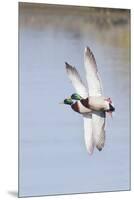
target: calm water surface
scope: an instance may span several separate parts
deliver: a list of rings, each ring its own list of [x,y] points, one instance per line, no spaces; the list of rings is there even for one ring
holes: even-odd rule
[[[113,25],[111,21],[102,23],[97,20],[97,12],[92,12],[85,8],[71,8],[69,9],[34,6],[26,4],[20,6],[20,104],[20,142],[19,189],[19,196],[27,196],[76,193],[105,191],[124,190],[129,190],[129,171],[130,167],[129,162],[130,136],[129,123],[130,119],[129,106],[130,95],[129,90],[130,69],[129,56],[129,26],[128,22]],[[83,55],[84,49],[87,45],[91,47],[95,55],[98,66],[101,76],[105,95],[112,98],[116,108],[116,111],[113,119],[107,117],[106,134],[106,145],[102,152],[95,150],[93,155],[89,156],[85,147],[83,133],[83,120],[81,116],[70,109],[69,106],[60,105],[59,102],[74,92],[74,90],[66,75],[64,63],[66,61],[76,66],[84,80]],[[122,14],[111,12],[110,19],[116,19],[120,18],[127,19],[129,15],[128,10]],[[107,13],[103,13],[104,19],[107,17]]]

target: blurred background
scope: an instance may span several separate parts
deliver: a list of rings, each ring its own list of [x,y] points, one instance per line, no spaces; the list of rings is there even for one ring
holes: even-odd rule
[[[20,104],[19,158],[19,196],[31,196],[61,194],[93,192],[125,190],[130,190],[130,10],[103,8],[97,8],[55,5],[23,3],[19,3],[19,82]],[[83,55],[85,46],[89,46],[94,53],[102,81],[105,95],[112,98],[116,109],[113,119],[107,117],[106,132],[106,143],[104,149],[99,153],[96,149],[91,157],[85,149],[84,139],[83,120],[81,116],[71,110],[69,106],[62,106],[58,103],[75,91],[70,83],[66,74],[64,61],[66,61],[75,66],[85,80]]]

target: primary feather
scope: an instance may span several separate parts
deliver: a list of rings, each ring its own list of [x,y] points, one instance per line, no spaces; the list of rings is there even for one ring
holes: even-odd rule
[[[101,96],[102,94],[102,87],[100,78],[97,67],[95,58],[91,50],[87,47],[86,49],[85,47],[84,58],[84,64],[86,73],[86,77],[88,85],[88,90],[89,96]]]
[[[75,67],[73,67],[66,62],[65,65],[66,63],[66,70],[69,78],[72,83],[72,84],[74,87],[76,91],[81,97],[86,98],[88,97],[88,92],[86,87],[82,81],[80,76],[78,72]]]

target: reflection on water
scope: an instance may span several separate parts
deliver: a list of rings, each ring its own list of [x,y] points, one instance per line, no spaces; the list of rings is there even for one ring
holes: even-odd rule
[[[55,6],[21,3],[20,6],[20,86],[20,169],[19,192],[20,196],[29,196],[40,195],[105,191],[124,190],[129,190],[129,144],[129,101],[130,97],[129,88],[130,69],[129,58],[129,10],[122,10],[91,8],[73,7]],[[64,62],[67,61],[76,66],[84,80],[83,57],[83,50],[86,45],[91,47],[95,55],[102,80],[105,94],[113,99],[116,108],[116,112],[113,120],[107,117],[106,136],[106,145],[102,152],[95,151],[93,156],[89,156],[85,149],[83,133],[83,121],[81,116],[65,106],[57,104],[75,91],[69,81],[65,71]]]

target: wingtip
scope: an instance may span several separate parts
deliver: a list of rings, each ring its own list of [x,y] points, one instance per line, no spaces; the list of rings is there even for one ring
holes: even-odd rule
[[[69,65],[66,61],[65,63],[65,67],[67,71],[69,69]]]
[[[70,67],[71,65],[67,62],[65,62],[66,67]]]
[[[92,156],[93,155],[93,151],[94,150],[90,151],[87,152],[89,156]]]
[[[96,147],[99,151],[103,151],[102,150],[104,146],[97,145]]]
[[[96,62],[95,57],[91,49],[87,46],[85,49],[85,54],[84,55],[86,59],[87,57],[91,59],[89,60],[92,60],[95,64],[96,66]]]
[[[68,70],[69,66],[67,62],[65,62],[65,69]]]
[[[65,62],[66,71],[67,70],[72,70],[73,68],[69,63]]]
[[[87,47],[89,46],[85,47],[85,53],[90,53],[91,51],[89,47]]]
[[[87,147],[87,151],[88,155],[92,156],[91,155],[93,154],[94,150],[94,146],[90,147]]]

